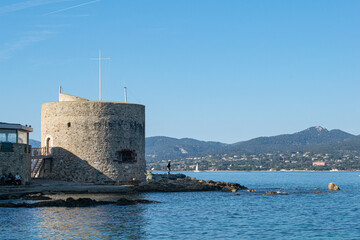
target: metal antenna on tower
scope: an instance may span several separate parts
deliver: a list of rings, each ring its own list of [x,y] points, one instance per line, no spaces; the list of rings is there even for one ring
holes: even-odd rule
[[[127,104],[127,87],[124,87],[125,103],[126,102]]]
[[[99,58],[92,58],[89,60],[95,60],[99,61],[99,101],[101,101],[101,61],[104,60],[109,60],[112,58],[101,58],[101,49],[99,49]]]

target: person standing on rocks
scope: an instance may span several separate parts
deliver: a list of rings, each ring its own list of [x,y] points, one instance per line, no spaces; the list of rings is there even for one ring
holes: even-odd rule
[[[171,160],[168,160],[167,168],[168,170],[168,174],[170,174],[171,168]]]
[[[146,181],[148,182],[152,180],[153,179],[152,176],[153,178],[152,173],[149,169],[146,174],[145,172],[146,177]]]

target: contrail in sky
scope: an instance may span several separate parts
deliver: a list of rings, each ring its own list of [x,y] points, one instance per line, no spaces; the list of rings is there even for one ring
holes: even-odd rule
[[[71,9],[79,7],[90,4],[101,1],[102,0],[93,0],[95,1],[91,1],[76,5],[65,8],[51,12],[44,15],[45,16],[61,12],[66,11],[70,9]]]
[[[7,59],[11,57],[12,53],[36,43],[39,42],[46,40],[53,35],[53,32],[49,31],[37,31],[33,32],[28,32],[23,35],[19,40],[15,41],[0,47],[0,62]]]
[[[0,7],[0,15],[5,14],[11,12],[18,11],[34,7],[51,4],[55,3],[69,1],[73,1],[71,0],[27,0],[29,1],[25,1],[17,3],[7,5],[3,6]]]

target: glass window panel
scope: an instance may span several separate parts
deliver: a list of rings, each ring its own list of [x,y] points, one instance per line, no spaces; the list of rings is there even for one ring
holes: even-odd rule
[[[7,142],[16,143],[17,130],[9,129],[0,129],[0,141],[3,142]]]
[[[0,133],[0,142],[6,142],[6,134],[1,132]]]
[[[8,136],[7,141],[12,143],[16,143],[16,135],[18,134],[14,133],[8,133]]]

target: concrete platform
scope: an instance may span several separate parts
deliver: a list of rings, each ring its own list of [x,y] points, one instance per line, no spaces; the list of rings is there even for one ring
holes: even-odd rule
[[[13,186],[0,186],[0,199],[8,199],[8,197],[12,198],[16,198],[26,194],[37,193],[41,192],[42,193],[46,192],[53,193],[61,192],[64,193],[75,193],[79,194],[84,193],[129,193],[133,191],[134,186],[130,185],[96,185],[92,183],[80,183],[60,181],[45,179],[33,179],[29,185]]]

